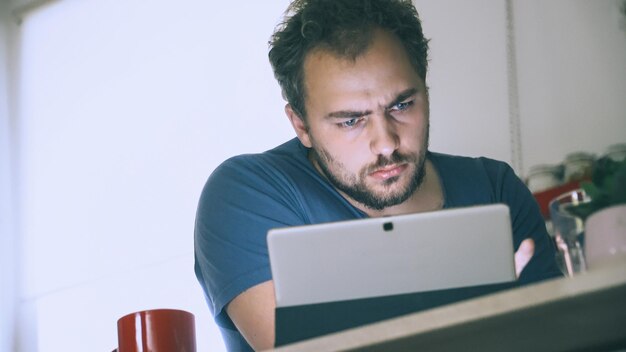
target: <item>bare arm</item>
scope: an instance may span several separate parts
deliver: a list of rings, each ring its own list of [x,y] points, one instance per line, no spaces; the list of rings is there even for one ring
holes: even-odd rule
[[[531,259],[534,254],[534,241],[530,238],[526,238],[528,239],[523,240],[514,256],[515,260],[516,275],[519,279],[520,274],[525,267]]]
[[[275,309],[274,288],[273,281],[270,280],[255,286],[241,293],[230,302],[226,308],[227,313],[239,331],[254,350],[263,350],[273,348],[275,340]]]

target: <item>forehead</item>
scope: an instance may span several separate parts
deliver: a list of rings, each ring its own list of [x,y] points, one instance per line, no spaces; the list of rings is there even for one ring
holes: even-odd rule
[[[313,49],[305,58],[304,67],[305,104],[308,114],[317,113],[329,113],[325,110],[352,108],[366,108],[360,105],[384,104],[393,99],[397,94],[410,88],[422,89],[423,83],[417,72],[411,64],[404,46],[395,35],[383,30],[375,30],[371,42],[364,52],[354,59],[342,57],[324,48]]]

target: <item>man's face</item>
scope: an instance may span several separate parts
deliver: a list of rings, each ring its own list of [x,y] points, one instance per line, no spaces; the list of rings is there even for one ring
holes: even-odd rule
[[[405,50],[397,38],[390,33],[377,30],[368,50],[354,60],[339,57],[329,51],[318,49],[308,54],[304,64],[307,118],[304,125],[290,116],[300,139],[305,146],[312,148],[310,157],[317,169],[326,176],[335,187],[352,202],[370,209],[379,210],[403,203],[414,193],[423,179],[425,156],[428,144],[428,97],[425,84],[410,63]]]

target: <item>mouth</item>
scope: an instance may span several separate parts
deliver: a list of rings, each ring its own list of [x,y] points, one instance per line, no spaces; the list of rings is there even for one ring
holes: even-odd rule
[[[368,175],[380,181],[384,181],[390,178],[395,177],[401,174],[408,166],[407,164],[396,164],[392,165],[389,165],[375,170]]]

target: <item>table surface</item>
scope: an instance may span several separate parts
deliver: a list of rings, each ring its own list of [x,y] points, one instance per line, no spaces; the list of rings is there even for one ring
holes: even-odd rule
[[[513,351],[600,350],[612,351],[626,348],[626,257],[620,257],[607,264],[571,278],[561,278],[547,281],[396,318],[281,347],[274,350],[278,352],[301,351],[401,351],[420,349],[426,351],[474,350],[487,351]]]

